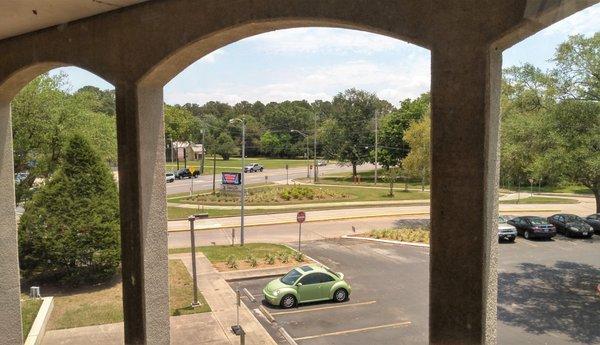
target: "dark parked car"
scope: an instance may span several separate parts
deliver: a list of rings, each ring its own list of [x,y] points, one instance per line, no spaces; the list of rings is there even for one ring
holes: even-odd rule
[[[550,239],[556,235],[556,229],[553,225],[548,223],[547,220],[541,217],[533,216],[525,216],[521,217],[517,217],[510,220],[507,223],[514,226],[517,230],[518,234],[522,236],[527,239],[538,238]]]
[[[584,219],[578,216],[571,214],[555,214],[555,215],[548,217],[548,221],[556,227],[558,232],[566,236],[573,236],[590,238],[593,234],[593,229],[590,225],[586,223]]]
[[[177,170],[174,174],[176,179],[191,178],[195,178],[199,176],[199,171],[197,171],[191,172],[190,169],[186,168],[185,168]]]
[[[597,235],[600,235],[600,213],[597,213],[590,215],[585,218],[585,222],[591,226],[593,226],[592,227]]]

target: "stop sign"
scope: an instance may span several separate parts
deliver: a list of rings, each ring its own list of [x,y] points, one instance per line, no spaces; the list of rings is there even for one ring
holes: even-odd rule
[[[305,212],[303,211],[301,211],[297,213],[297,222],[299,223],[303,223],[305,221],[306,217]]]

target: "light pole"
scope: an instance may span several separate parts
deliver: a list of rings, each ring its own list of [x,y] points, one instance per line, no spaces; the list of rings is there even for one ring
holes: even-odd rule
[[[314,184],[317,184],[318,180],[318,174],[317,153],[317,116],[315,112],[314,121],[314,134],[313,141],[314,169]]]
[[[311,179],[310,178],[310,162],[309,164],[310,159],[309,150],[309,144],[308,135],[300,131],[293,129],[289,132],[294,132],[299,134],[303,136],[304,139],[306,139],[306,146],[307,172],[307,178]]]
[[[378,114],[379,110],[376,110],[375,113],[375,152],[374,156],[375,160],[374,184],[377,185],[378,179]]]
[[[244,244],[244,219],[245,185],[245,176],[244,178],[245,172],[245,127],[246,123],[245,118],[245,114],[241,116],[243,117],[239,118],[230,119],[228,123],[232,124],[236,122],[240,122],[242,126],[242,140],[241,169],[241,193],[240,204],[241,208],[240,231],[240,245],[243,246]]]
[[[194,223],[196,216],[192,215],[187,218],[190,224],[190,230],[191,250],[192,258],[193,292],[193,300],[191,306],[194,308],[200,306],[198,299],[198,292],[196,263],[195,242],[195,234]]]

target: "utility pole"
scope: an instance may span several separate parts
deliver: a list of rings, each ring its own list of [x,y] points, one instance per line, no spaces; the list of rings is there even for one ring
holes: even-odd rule
[[[236,122],[240,122],[242,126],[242,140],[241,171],[241,193],[240,204],[241,208],[240,231],[240,245],[243,246],[244,244],[244,218],[245,188],[245,129],[246,123],[244,114],[241,118],[230,119],[230,123],[232,124]]]
[[[309,144],[308,135],[298,130],[293,129],[289,131],[292,132],[294,132],[299,134],[303,136],[303,137],[306,141],[306,151],[307,169],[307,178],[310,179],[310,165],[309,148]]]
[[[313,170],[314,176],[314,184],[317,184],[318,180],[318,174],[317,153],[317,115],[315,112],[314,121],[314,135],[313,142],[314,168],[314,172]]]
[[[213,170],[212,189],[212,194],[215,195],[216,193],[216,154],[217,153],[213,152]]]
[[[205,131],[206,130],[202,129],[202,160],[200,172],[202,176],[204,174],[205,158],[206,151],[205,146]]]
[[[375,165],[374,180],[374,184],[377,185],[378,179],[378,114],[379,110],[376,110],[375,113]]]

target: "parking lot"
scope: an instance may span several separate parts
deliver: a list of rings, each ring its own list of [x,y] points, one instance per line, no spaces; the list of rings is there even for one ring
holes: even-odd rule
[[[343,272],[353,288],[350,300],[340,304],[328,302],[303,305],[289,310],[267,305],[262,298],[262,289],[271,278],[230,282],[233,288],[247,289],[256,299],[255,303],[245,296],[244,301],[279,344],[288,344],[278,328],[282,327],[298,344],[427,344],[428,328],[428,280],[429,248],[345,239],[309,242],[304,248],[306,253],[334,270]],[[600,299],[595,288],[600,282],[600,235],[589,240],[558,237],[551,241],[527,241],[518,237],[516,244],[502,243],[499,250],[498,341],[502,344],[600,344]],[[276,321],[270,323],[258,309],[262,304]]]

